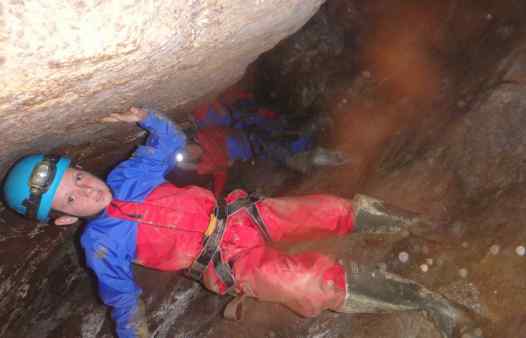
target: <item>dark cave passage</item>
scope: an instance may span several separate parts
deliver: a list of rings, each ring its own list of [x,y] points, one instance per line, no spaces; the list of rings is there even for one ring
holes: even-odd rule
[[[303,28],[258,57],[234,87],[253,92],[259,105],[286,116],[293,127],[324,117],[331,122],[316,132],[315,144],[344,152],[351,162],[337,167],[314,168],[303,174],[265,160],[236,163],[229,169],[227,192],[239,188],[272,196],[328,193],[351,199],[357,193],[370,195],[402,208],[420,213],[434,222],[433,228],[400,235],[359,235],[342,238],[310,238],[308,242],[279,244],[280,249],[293,253],[314,250],[366,264],[375,264],[425,285],[470,308],[485,319],[481,326],[485,338],[521,337],[526,330],[524,252],[526,241],[524,197],[526,146],[526,86],[525,2],[519,1],[462,1],[328,0]],[[95,278],[85,266],[78,239],[83,223],[69,229],[30,222],[3,208],[1,218],[0,293],[2,297],[0,337],[114,337],[114,328],[108,310],[97,297]],[[341,315],[327,311],[317,318],[301,318],[280,305],[247,300],[244,321],[234,322],[222,319],[222,310],[231,298],[215,296],[179,273],[154,271],[139,267],[134,269],[148,307],[148,324],[154,337],[316,337],[439,338],[439,334],[421,314],[411,312],[385,315]],[[62,144],[54,150],[71,156],[82,168],[103,176],[145,140],[145,133],[131,125],[114,134],[76,145]],[[212,188],[211,178],[180,171],[172,173],[168,178],[178,186],[195,185]],[[188,123],[188,113],[197,106],[221,96],[222,92],[165,112],[177,123]]]

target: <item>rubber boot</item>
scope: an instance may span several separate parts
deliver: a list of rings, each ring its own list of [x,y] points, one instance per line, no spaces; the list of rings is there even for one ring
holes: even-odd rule
[[[339,166],[347,164],[350,162],[350,158],[341,151],[331,150],[322,147],[318,147],[313,150],[299,153],[287,159],[286,163],[287,167],[305,174],[315,167],[335,166]]]
[[[396,233],[404,230],[412,232],[425,232],[433,229],[435,224],[416,213],[392,206],[385,203],[380,200],[365,195],[357,194],[352,200],[352,204],[355,214],[355,231],[359,232],[376,233]]]
[[[413,281],[405,279],[399,276],[373,268],[360,266],[353,263],[348,266],[347,281],[347,293],[344,303],[338,312],[347,313],[387,313],[403,311],[423,311],[432,321],[440,332],[443,338],[481,338],[479,329],[477,329],[473,314],[467,309],[460,305],[450,302],[443,296],[427,289],[423,286]]]

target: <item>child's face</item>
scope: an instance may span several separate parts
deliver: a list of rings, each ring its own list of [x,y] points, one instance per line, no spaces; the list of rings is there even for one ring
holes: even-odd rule
[[[112,199],[112,195],[110,189],[103,181],[96,177],[85,171],[72,168],[69,168],[65,173],[58,188],[53,201],[52,208],[70,215],[80,217],[85,217],[94,215],[101,211],[108,206]]]

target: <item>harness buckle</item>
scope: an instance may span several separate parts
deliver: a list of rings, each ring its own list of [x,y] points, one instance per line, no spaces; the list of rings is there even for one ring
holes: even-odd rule
[[[226,226],[226,220],[224,208],[218,206],[211,215],[209,224],[204,236],[204,242],[203,247],[200,253],[186,272],[187,276],[201,282],[203,274],[210,264],[212,263],[220,280],[225,284],[228,293],[232,290],[235,284],[235,281],[230,267],[227,263],[223,262],[219,248]]]
[[[217,226],[218,220],[216,215],[215,214],[211,214],[210,219],[210,221],[207,229],[204,234],[207,237],[209,237],[215,230]]]

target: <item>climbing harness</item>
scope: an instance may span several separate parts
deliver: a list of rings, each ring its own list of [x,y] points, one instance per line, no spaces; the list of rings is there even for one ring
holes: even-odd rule
[[[220,246],[226,227],[228,217],[243,209],[246,209],[251,218],[266,241],[272,241],[268,230],[259,213],[256,206],[256,202],[262,198],[253,194],[247,197],[241,198],[225,206],[223,202],[218,202],[218,206],[214,210],[210,218],[209,224],[204,236],[203,247],[199,255],[194,261],[187,271],[188,276],[197,281],[201,281],[204,272],[208,266],[212,263],[219,279],[222,281],[226,288],[226,293],[233,293],[235,282],[231,265],[232,262],[225,262],[221,255]]]
[[[226,212],[229,217],[245,207],[249,215],[258,228],[258,229],[263,237],[267,242],[271,242],[271,238],[268,229],[261,216],[256,206],[257,202],[263,198],[256,194],[251,194],[245,198],[241,198],[231,203],[226,206]]]

